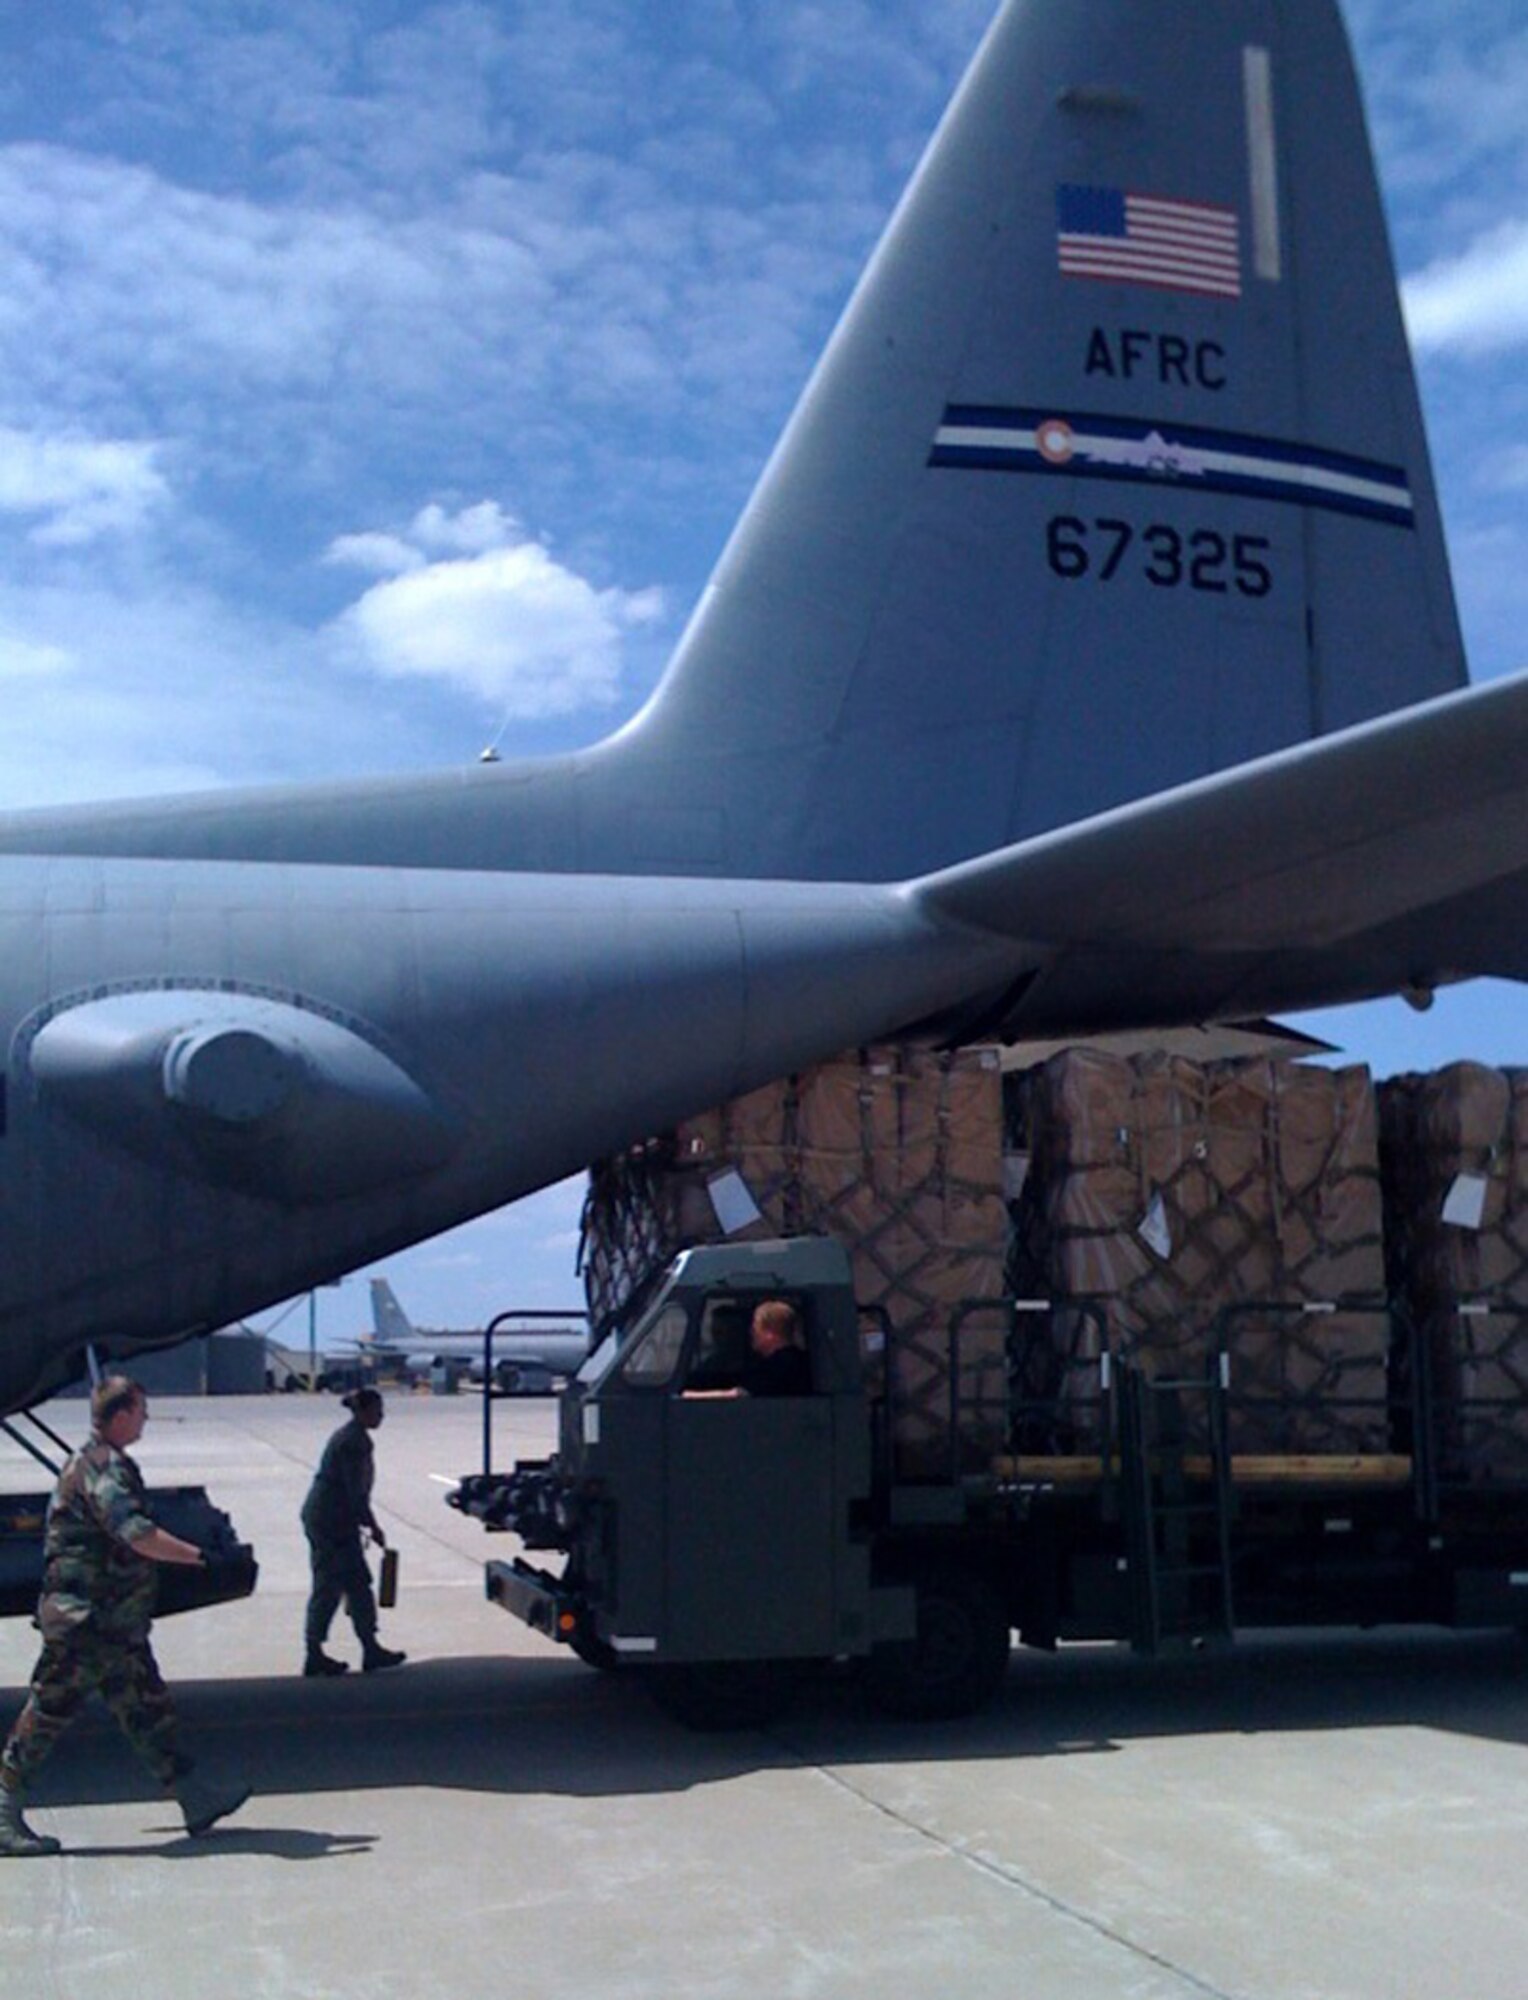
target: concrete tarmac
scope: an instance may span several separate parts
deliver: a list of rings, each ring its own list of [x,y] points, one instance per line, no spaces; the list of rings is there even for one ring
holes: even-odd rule
[[[66,1842],[61,1858],[0,1864],[0,2000],[203,2000],[210,1992],[254,2000],[589,2000],[948,2000],[1013,1995],[1028,2000],[1520,2000],[1528,1973],[1528,1651],[1506,1635],[1252,1636],[1227,1656],[1148,1665],[1110,1647],[1015,1655],[1002,1699],[982,1717],[940,1727],[895,1725],[864,1712],[851,1686],[826,1684],[771,1730],[694,1738],[659,1715],[630,1674],[598,1675],[483,1600],[482,1562],[515,1546],[449,1511],[432,1476],[474,1470],[481,1454],[477,1399],[397,1397],[378,1436],[378,1510],[402,1556],[402,1594],[382,1633],[411,1656],[396,1673],[316,1684],[296,1677],[308,1567],[297,1511],[323,1440],[344,1414],[329,1397],[156,1401],[138,1456],[150,1483],[204,1483],[260,1553],[262,1580],[252,1600],[160,1622],[155,1643],[193,1750],[210,1770],[247,1769],[258,1794],[210,1837],[187,1839],[104,1715],[83,1721],[39,1780],[31,1818]],[[19,1708],[37,1639],[25,1620],[0,1626],[0,1721]],[[502,1460],[550,1448],[550,1403],[501,1404]],[[0,1488],[35,1485],[22,1455],[0,1438]],[[83,1432],[81,1403],[47,1412],[71,1440]],[[333,1650],[356,1658],[351,1634],[337,1626]]]

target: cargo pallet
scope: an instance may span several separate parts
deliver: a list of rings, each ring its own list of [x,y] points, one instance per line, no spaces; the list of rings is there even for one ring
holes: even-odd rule
[[[1528,1627],[1528,1313],[1482,1300],[1460,1309],[1461,1345],[1476,1353],[1488,1326],[1496,1394],[1439,1393],[1430,1357],[1393,1301],[1366,1296],[1319,1303],[1244,1302],[1221,1313],[1194,1367],[1154,1373],[1151,1350],[1110,1344],[1103,1308],[1086,1302],[972,1301],[953,1317],[949,1336],[950,1460],[940,1476],[908,1479],[898,1464],[894,1390],[877,1415],[876,1434],[886,1533],[904,1538],[914,1517],[933,1532],[940,1487],[949,1498],[948,1516],[1011,1552],[1009,1613],[1024,1642],[1049,1648],[1061,1640],[1124,1639],[1146,1656],[1230,1641],[1239,1627],[1429,1624]],[[1240,1388],[1239,1352],[1248,1332],[1297,1315],[1376,1315],[1389,1328],[1383,1395],[1277,1395]],[[1008,1319],[1005,1394],[973,1389],[961,1356],[962,1326],[996,1309]],[[1335,1426],[1383,1443],[1383,1449],[1278,1449],[1276,1440]],[[1051,1331],[1060,1318],[1085,1332],[1061,1360]],[[998,1425],[1003,1445],[974,1468],[972,1444]],[[1052,1393],[1033,1393],[1038,1355]],[[1266,1448],[1235,1449],[1233,1439],[1250,1433]]]

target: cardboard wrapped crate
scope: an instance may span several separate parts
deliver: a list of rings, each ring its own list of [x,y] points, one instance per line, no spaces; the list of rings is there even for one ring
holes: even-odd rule
[[[593,1169],[584,1220],[583,1271],[596,1327],[621,1318],[679,1249],[696,1243],[804,1233],[831,1234],[849,1250],[858,1302],[884,1313],[890,1339],[871,1364],[890,1411],[899,1472],[908,1478],[982,1463],[1005,1442],[1005,1314],[994,1305],[959,1314],[969,1300],[996,1301],[1002,1292],[1008,1220],[1002,1192],[1002,1085],[996,1051],[972,1048],[949,1053],[887,1046],[854,1052],[717,1107],[646,1146]],[[952,1373],[951,1320],[959,1315],[962,1327]]]
[[[1387,1238],[1392,1286],[1408,1303],[1430,1371],[1442,1456],[1439,1474],[1450,1483],[1528,1483],[1528,1071],[1460,1062],[1432,1074],[1398,1076],[1379,1091]]]
[[[1095,1299],[1105,1310],[1110,1335],[1156,1375],[1202,1379],[1218,1327],[1226,1326],[1232,1350],[1231,1449],[1248,1453],[1360,1453],[1386,1450],[1388,1320],[1380,1306],[1384,1284],[1375,1102],[1366,1069],[1324,1070],[1262,1060],[1206,1065],[1164,1055],[1128,1058],[1072,1049],[1011,1080],[1010,1135],[1028,1149],[1028,1169],[1016,1221],[1023,1278],[1059,1300]],[[1333,1312],[1321,1309],[1357,1294],[1375,1301],[1370,1309]]]

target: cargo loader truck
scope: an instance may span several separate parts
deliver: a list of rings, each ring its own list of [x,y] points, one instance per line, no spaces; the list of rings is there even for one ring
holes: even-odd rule
[[[897,1374],[885,1327],[856,1306],[846,1251],[822,1237],[696,1247],[677,1256],[627,1326],[603,1341],[562,1396],[556,1454],[500,1473],[485,1462],[450,1501],[561,1566],[520,1557],[487,1564],[488,1597],[592,1664],[643,1673],[665,1707],[698,1727],[765,1721],[813,1665],[853,1665],[882,1708],[915,1719],[966,1714],[996,1694],[1013,1638],[1044,1649],[1069,1640],[1120,1640],[1149,1655],[1231,1641],[1239,1627],[1431,1625],[1528,1627],[1528,1478],[1477,1439],[1521,1436],[1528,1386],[1528,1329],[1510,1314],[1494,1330],[1493,1394],[1476,1399],[1416,1337],[1382,1298],[1232,1307],[1177,1370],[1112,1339],[1105,1313],[1083,1301],[971,1300],[944,1328],[948,1448],[908,1463],[898,1444]],[[1305,1343],[1320,1312],[1386,1315],[1390,1358],[1359,1433],[1383,1449],[1282,1449],[1313,1434],[1298,1370],[1283,1390],[1266,1366],[1271,1327]],[[811,1393],[785,1397],[691,1395],[741,1374],[753,1306],[772,1297],[796,1306],[811,1359]],[[1319,1389],[1330,1402],[1348,1401],[1340,1371]],[[1250,1341],[1260,1357],[1256,1371],[1238,1365]]]

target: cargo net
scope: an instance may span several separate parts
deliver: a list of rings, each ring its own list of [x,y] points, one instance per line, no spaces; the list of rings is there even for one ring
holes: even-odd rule
[[[1088,1457],[1108,1461],[1116,1428],[1101,1366],[1108,1344],[1107,1315],[1104,1306],[1079,1301],[1063,1305],[1017,1296],[1011,1302],[1007,1344],[1007,1391],[1009,1407],[1008,1451],[1021,1458]]]
[[[1439,1477],[1442,1485],[1528,1485],[1528,1312],[1516,1307],[1496,1308],[1476,1304],[1459,1310],[1449,1381],[1450,1398],[1439,1411]]]
[[[1216,1332],[1214,1348],[1223,1347],[1228,1360],[1227,1411],[1232,1452],[1293,1457],[1378,1453],[1396,1442],[1389,1359],[1397,1334],[1387,1300],[1378,1296],[1317,1304],[1251,1300],[1225,1310]]]
[[[1438,1446],[1438,1472],[1444,1484],[1528,1484],[1528,1071],[1460,1062],[1432,1074],[1398,1076],[1379,1089],[1381,1153],[1385,1184],[1387,1254],[1392,1288],[1409,1300]],[[1414,1400],[1417,1385],[1408,1378],[1406,1392]]]
[[[580,1264],[595,1332],[606,1332],[639,1310],[663,1268],[679,1250],[696,1244],[807,1233],[833,1236],[850,1252],[857,1301],[871,1308],[866,1356],[871,1393],[880,1400],[899,1477],[946,1476],[951,1467],[983,1468],[1006,1441],[1006,1310],[1001,1302],[1008,1223],[1002,1188],[1002,1089],[995,1051],[875,1047],[844,1056],[727,1103],[592,1169],[584,1213]]]
[[[1128,1058],[1075,1049],[1010,1079],[1007,1118],[1011,1184],[1016,1190],[1010,1288],[1097,1307],[1106,1317],[1110,1341],[1157,1378],[1203,1381],[1232,1308],[1248,1308],[1235,1319],[1229,1416],[1233,1452],[1348,1455],[1384,1451],[1389,1443],[1390,1335],[1388,1316],[1367,1303],[1383,1296],[1384,1272],[1374,1096],[1365,1069],[1310,1070],[1266,1061],[1200,1065],[1169,1056]],[[1087,1374],[1075,1370],[1062,1395],[1075,1402]],[[1359,1310],[1330,1310],[1354,1296],[1367,1302]],[[1087,1439],[1085,1407],[1071,1428]]]

